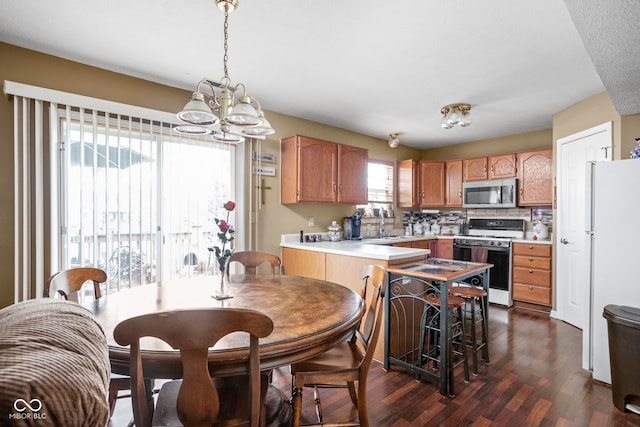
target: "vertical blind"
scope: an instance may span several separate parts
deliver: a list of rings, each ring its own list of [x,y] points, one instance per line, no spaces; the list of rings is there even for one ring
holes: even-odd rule
[[[215,144],[209,140],[181,137],[172,130],[172,114],[5,81],[4,92],[13,96],[14,105],[15,227],[15,302],[43,295],[45,279],[53,272],[72,267],[92,266],[104,269],[108,274],[107,292],[116,291],[123,287],[161,279],[203,273],[208,264],[208,249],[215,235],[214,218],[223,215],[222,203],[237,196],[238,164],[235,145]]]

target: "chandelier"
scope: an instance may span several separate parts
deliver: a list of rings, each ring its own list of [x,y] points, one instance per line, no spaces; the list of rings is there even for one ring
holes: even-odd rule
[[[397,133],[391,133],[389,136],[388,143],[389,147],[394,148],[398,147],[400,141]]]
[[[456,125],[463,127],[469,126],[471,123],[471,118],[470,113],[471,105],[464,103],[457,103],[455,104],[450,104],[442,107],[441,112],[443,116],[442,118],[441,125],[444,129],[450,129]]]
[[[224,14],[224,55],[223,59],[224,75],[219,83],[206,79],[200,81],[187,104],[176,116],[185,124],[175,126],[175,130],[180,133],[192,135],[204,135],[213,133],[213,140],[220,142],[243,142],[245,136],[262,138],[275,132],[265,117],[258,101],[247,94],[246,87],[241,82],[232,87],[228,69],[228,17],[238,6],[238,0],[215,0],[218,7]],[[202,89],[208,89],[208,93],[204,93]]]

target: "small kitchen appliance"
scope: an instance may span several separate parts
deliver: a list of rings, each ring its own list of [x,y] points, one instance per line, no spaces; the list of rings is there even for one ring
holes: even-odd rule
[[[344,217],[343,222],[344,236],[345,240],[361,240],[361,216],[357,214],[348,217]]]

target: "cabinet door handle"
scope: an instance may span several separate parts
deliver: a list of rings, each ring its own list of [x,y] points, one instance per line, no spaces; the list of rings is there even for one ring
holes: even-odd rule
[[[533,287],[531,286],[529,286],[529,290],[533,290]]]
[[[521,186],[519,193],[520,191],[520,195],[522,198],[524,190]]]
[[[462,191],[460,191],[459,194],[459,198],[462,198]]]
[[[533,257],[532,259],[531,257],[527,260],[532,261],[533,261]]]
[[[335,182],[333,185],[333,192],[336,193],[337,191],[337,185]]]
[[[530,268],[529,273],[533,273],[533,269],[532,271]]]
[[[343,191],[343,185],[341,184],[340,183],[339,188],[340,193],[344,192]]]
[[[529,249],[533,249],[533,245],[529,245],[528,249],[529,247]]]

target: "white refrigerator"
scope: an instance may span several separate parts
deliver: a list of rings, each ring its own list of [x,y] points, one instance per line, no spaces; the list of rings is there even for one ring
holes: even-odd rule
[[[591,235],[591,277],[589,318],[583,331],[583,350],[591,362],[592,374],[593,379],[611,384],[607,322],[603,315],[604,306],[611,304],[636,307],[640,308],[640,159],[592,163],[587,172],[587,204],[586,232]]]

